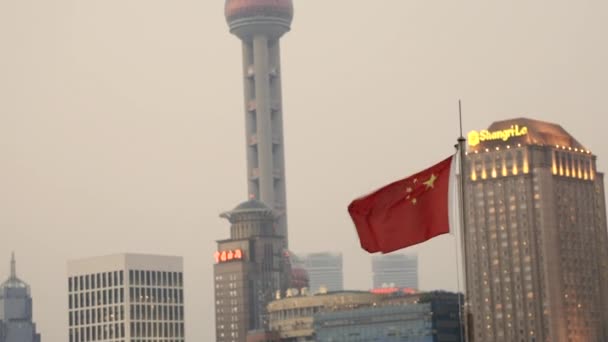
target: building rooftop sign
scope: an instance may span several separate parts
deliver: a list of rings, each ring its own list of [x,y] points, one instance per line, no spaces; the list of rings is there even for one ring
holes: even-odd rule
[[[490,141],[494,141],[499,140],[505,142],[509,140],[513,137],[517,137],[524,136],[528,134],[528,129],[526,126],[512,125],[510,128],[493,131],[486,130],[476,131],[472,131],[468,133],[468,142],[469,146],[478,146],[481,142]]]
[[[476,131],[472,131],[468,133],[468,146],[470,151],[480,151],[486,149],[497,149],[503,147],[508,148],[523,145],[531,145],[557,147],[565,149],[571,149],[577,151],[586,151],[588,150],[571,135],[559,125],[527,118],[512,119],[494,122],[487,129]]]
[[[216,263],[221,263],[239,260],[243,260],[243,252],[240,248],[235,250],[219,251],[214,252],[214,256]]]

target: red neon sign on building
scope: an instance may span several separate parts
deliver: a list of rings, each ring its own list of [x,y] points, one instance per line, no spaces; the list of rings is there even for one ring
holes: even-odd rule
[[[242,260],[243,258],[243,252],[240,248],[235,250],[215,251],[214,256],[216,263],[220,263],[238,260]]]

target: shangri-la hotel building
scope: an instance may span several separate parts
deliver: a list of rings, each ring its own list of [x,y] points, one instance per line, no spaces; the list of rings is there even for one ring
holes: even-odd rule
[[[467,226],[467,286],[470,335],[475,342],[503,341],[508,342],[608,342],[608,248],[603,174],[596,170],[596,156],[559,125],[524,118],[494,122],[487,130],[469,132],[468,139],[465,190],[465,214]]]

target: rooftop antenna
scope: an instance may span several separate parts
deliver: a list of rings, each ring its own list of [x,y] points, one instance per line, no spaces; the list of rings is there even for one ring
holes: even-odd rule
[[[11,276],[10,274],[11,279],[16,279],[16,265],[15,254],[13,250],[11,257]]]

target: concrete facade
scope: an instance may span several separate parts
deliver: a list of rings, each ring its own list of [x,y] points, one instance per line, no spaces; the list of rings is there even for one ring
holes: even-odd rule
[[[138,342],[143,341],[164,341],[185,342],[184,325],[183,264],[182,257],[134,254],[119,254],[69,261],[68,266],[68,274],[69,342],[104,341]]]
[[[596,170],[595,156],[558,125],[522,118],[494,123],[487,130],[469,133],[469,150],[467,156],[467,168],[465,210],[467,225],[467,291],[474,341],[599,342],[608,340],[607,326],[608,316],[608,249],[603,175]]]

